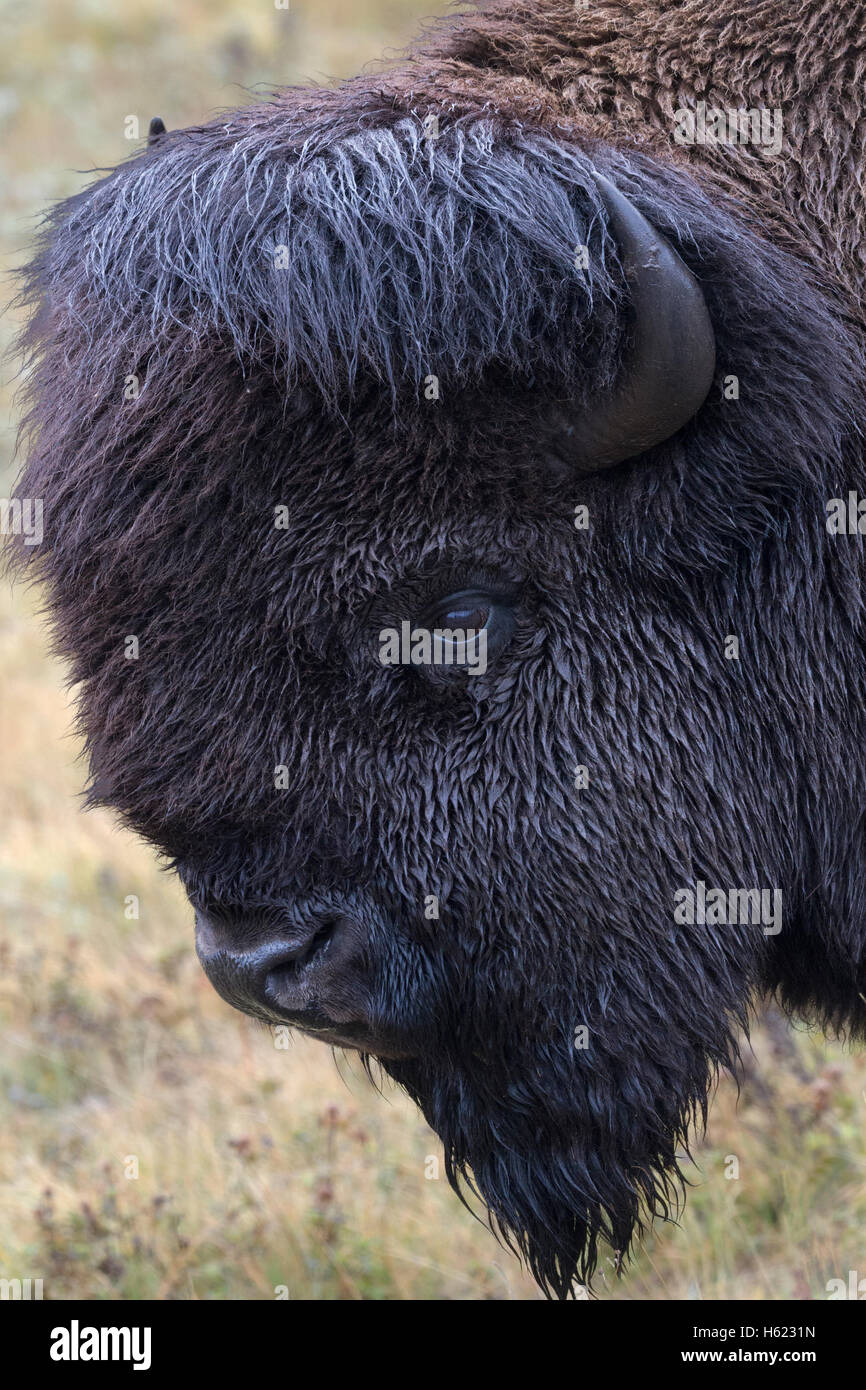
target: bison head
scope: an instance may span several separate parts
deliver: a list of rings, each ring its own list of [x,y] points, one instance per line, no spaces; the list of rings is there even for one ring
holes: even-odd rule
[[[548,1292],[591,1278],[602,1238],[623,1256],[643,1218],[675,1207],[685,1138],[761,989],[833,1023],[863,1024],[863,882],[860,860],[864,683],[859,545],[825,531],[826,503],[859,481],[862,357],[843,310],[807,267],[680,163],[466,98],[435,114],[358,82],[332,92],[294,92],[197,129],[160,135],[150,149],[59,209],[33,270],[33,446],[19,493],[45,499],[45,543],[21,551],[48,584],[60,648],[71,661],[92,768],[91,801],[112,806],[176,866],[196,912],[198,953],[215,987],[238,1008],[373,1057],[413,1096],[442,1139],[452,1183],[469,1182]],[[677,912],[685,893],[770,892],[782,915]]]

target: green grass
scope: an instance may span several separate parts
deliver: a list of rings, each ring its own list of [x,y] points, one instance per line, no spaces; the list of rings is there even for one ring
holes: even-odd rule
[[[216,998],[193,957],[191,912],[178,886],[159,871],[150,852],[100,812],[81,815],[77,798],[83,779],[62,672],[49,657],[33,599],[0,593],[0,825],[0,1277],[43,1278],[46,1298],[273,1298],[280,1286],[294,1299],[535,1299],[538,1293],[517,1264],[424,1168],[441,1147],[410,1104],[391,1088],[377,1095],[354,1063],[300,1037],[288,1051]],[[0,179],[4,188],[0,248],[6,268],[18,262],[38,216],[50,201],[80,188],[84,171],[125,158],[124,118],[137,113],[142,131],[155,112],[176,127],[247,99],[243,88],[346,73],[409,37],[416,17],[437,7],[427,0],[293,0],[290,14],[244,0],[140,0],[136,5],[0,3]],[[804,1034],[792,1035],[774,1014],[758,1032],[740,1096],[726,1079],[716,1099],[682,1226],[656,1229],[621,1282],[605,1264],[598,1290],[602,1298],[823,1298],[827,1279],[864,1269],[866,1059]],[[0,492],[8,491],[15,421],[13,381],[3,384]],[[739,1160],[739,1179],[725,1178],[727,1154]],[[139,899],[139,919],[124,916],[127,896]]]

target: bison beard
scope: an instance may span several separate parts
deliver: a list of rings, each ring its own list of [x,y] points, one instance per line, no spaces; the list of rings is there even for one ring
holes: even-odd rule
[[[734,203],[673,164],[456,98],[432,141],[411,105],[356,82],[334,92],[291,93],[200,129],[157,135],[150,150],[58,210],[32,274],[33,446],[18,492],[46,498],[46,545],[18,553],[48,585],[59,648],[71,662],[92,769],[90,802],[110,805],[175,864],[207,930],[239,918],[250,942],[310,914],[351,921],[359,967],[339,1000],[357,1046],[408,1089],[444,1142],[451,1183],[470,1182],[545,1289],[561,1297],[594,1274],[602,1239],[623,1259],[643,1219],[676,1208],[689,1126],[703,1118],[716,1069],[733,1064],[754,996],[765,989],[828,1026],[864,1031],[862,784],[864,677],[860,549],[825,536],[825,502],[862,484],[863,350],[840,307],[801,262],[760,237]],[[698,277],[716,334],[717,381],[696,418],[610,473],[579,473],[568,423],[611,392],[628,360],[630,294],[598,175],[618,187]],[[376,664],[376,633],[468,584],[506,592],[514,629],[483,677],[435,676]],[[676,925],[674,893],[697,882],[782,888],[785,926],[775,938],[750,925]],[[216,987],[263,1019],[280,1013],[240,999],[221,975]],[[139,635],[141,659],[123,660],[125,633]],[[740,662],[723,659],[727,633],[740,635]],[[589,507],[591,532],[574,531],[575,504]],[[589,768],[589,786],[574,791],[574,766]],[[127,378],[140,379],[140,396],[120,400]],[[427,895],[439,898],[440,917],[424,918]],[[738,400],[721,390],[730,375],[742,383]]]

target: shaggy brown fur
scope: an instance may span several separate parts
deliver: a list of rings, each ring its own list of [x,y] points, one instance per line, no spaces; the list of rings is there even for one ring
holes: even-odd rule
[[[468,17],[441,22],[411,65],[382,79],[381,90],[406,109],[467,110],[487,104],[580,141],[599,142],[625,151],[634,147],[690,169],[708,187],[736,198],[751,226],[810,262],[817,282],[847,298],[855,325],[864,332],[863,298],[866,281],[866,200],[862,154],[866,144],[866,4],[823,0],[593,0],[585,8],[565,0],[486,0]],[[786,118],[783,158],[768,158],[759,146],[676,145],[672,138],[674,111],[702,100],[722,108],[781,108]]]

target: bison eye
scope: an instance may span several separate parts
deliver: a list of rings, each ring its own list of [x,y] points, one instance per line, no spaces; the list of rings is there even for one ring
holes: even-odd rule
[[[480,631],[488,626],[492,611],[491,602],[473,597],[464,601],[451,600],[437,610],[436,619],[436,626],[443,629]]]
[[[430,605],[423,618],[423,626],[431,632],[431,661],[422,663],[438,673],[444,668],[455,668],[481,675],[507,642],[514,628],[513,606],[502,597],[474,589],[453,594]]]

